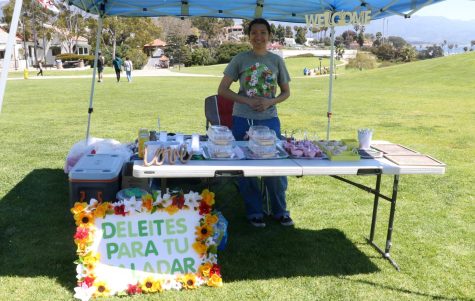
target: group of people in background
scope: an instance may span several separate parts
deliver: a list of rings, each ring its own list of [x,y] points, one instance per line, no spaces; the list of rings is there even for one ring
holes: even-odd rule
[[[315,75],[319,75],[328,74],[329,72],[329,71],[328,67],[317,67],[313,69],[308,69],[310,68],[305,67],[303,71],[303,74],[307,76]]]
[[[119,56],[117,56],[113,59],[112,64],[113,66],[116,74],[116,78],[117,82],[120,82],[121,74],[122,71],[125,70],[128,81],[128,82],[132,82],[132,77],[133,63],[127,56],[124,62]],[[99,51],[99,56],[97,61],[98,81],[98,82],[102,82],[103,80],[103,72],[105,64],[105,59],[103,55]]]

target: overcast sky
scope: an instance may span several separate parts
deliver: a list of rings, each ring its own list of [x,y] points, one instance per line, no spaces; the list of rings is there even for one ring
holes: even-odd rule
[[[475,20],[475,0],[447,0],[423,8],[414,15],[421,16],[442,16],[450,19],[461,20]]]

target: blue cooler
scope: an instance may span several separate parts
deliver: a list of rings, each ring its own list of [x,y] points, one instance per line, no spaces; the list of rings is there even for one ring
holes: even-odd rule
[[[113,154],[89,154],[82,157],[69,173],[70,203],[71,207],[76,202],[82,199],[87,203],[92,198],[109,202],[115,202],[117,193],[120,189],[119,178],[123,164],[123,160],[119,155]]]

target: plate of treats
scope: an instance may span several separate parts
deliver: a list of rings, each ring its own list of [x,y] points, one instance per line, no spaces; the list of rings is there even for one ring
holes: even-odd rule
[[[290,158],[297,159],[302,159],[317,160],[326,159],[327,157],[323,151],[316,145],[312,141],[308,140],[300,140],[290,139],[282,142],[282,146],[289,155]]]

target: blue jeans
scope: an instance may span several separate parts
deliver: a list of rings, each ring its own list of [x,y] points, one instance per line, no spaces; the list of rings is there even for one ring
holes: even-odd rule
[[[263,217],[263,200],[258,179],[255,177],[242,177],[238,179],[239,190],[245,202],[246,214],[248,219]],[[271,203],[272,213],[275,218],[279,218],[285,215],[289,215],[289,213],[286,209],[286,199],[285,194],[287,187],[287,177],[283,176],[278,176],[276,177],[263,177],[264,182],[268,192]],[[233,121],[232,132],[236,140],[243,140],[246,133],[251,125],[264,125],[275,131],[278,137],[281,137],[280,124],[280,120],[276,117],[264,120],[255,120],[234,116],[233,117]]]
[[[132,81],[131,71],[126,71],[126,75],[129,83],[130,82]]]

